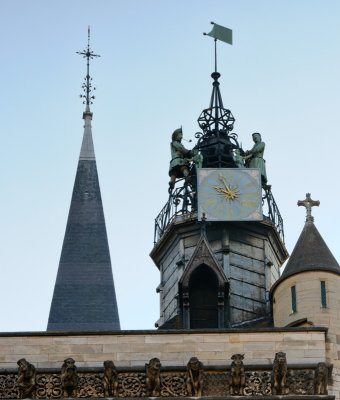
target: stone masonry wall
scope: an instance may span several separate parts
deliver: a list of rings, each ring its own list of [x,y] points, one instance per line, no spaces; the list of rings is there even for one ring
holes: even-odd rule
[[[182,331],[123,331],[106,334],[76,334],[31,333],[25,334],[0,334],[0,368],[17,368],[16,362],[21,358],[25,358],[39,368],[60,368],[64,360],[69,357],[73,357],[78,367],[102,367],[104,360],[112,360],[118,368],[128,366],[142,366],[153,357],[158,357],[163,366],[185,366],[191,357],[196,356],[206,365],[229,365],[233,354],[240,353],[245,354],[244,364],[271,364],[276,352],[283,351],[287,353],[287,360],[289,364],[309,364],[326,361],[325,329],[319,328],[299,328],[273,329],[239,331],[235,330],[209,332],[199,331],[186,332]]]
[[[269,291],[271,286],[279,278],[279,269],[286,256],[276,242],[270,228],[265,225],[244,224],[235,226],[231,223],[216,223],[207,226],[206,235],[215,257],[222,267],[230,283],[230,326],[265,316],[270,314]],[[195,250],[201,234],[198,224],[189,223],[176,226],[174,231],[165,241],[162,237],[160,244],[152,251],[151,256],[160,269],[161,281],[159,286],[161,311],[158,327],[178,314],[178,283],[186,268]]]
[[[281,282],[274,292],[273,300],[274,316],[274,323],[275,327],[284,326],[307,317],[308,322],[316,326],[324,326],[329,328],[326,337],[326,360],[334,365],[333,370],[333,383],[330,387],[329,393],[335,395],[338,400],[340,397],[340,299],[339,294],[340,280],[340,276],[331,272],[315,271],[309,271],[291,276]],[[325,281],[326,289],[326,297],[327,307],[323,308],[321,302],[321,280]],[[291,296],[291,286],[296,286],[296,302],[297,312],[292,313]]]

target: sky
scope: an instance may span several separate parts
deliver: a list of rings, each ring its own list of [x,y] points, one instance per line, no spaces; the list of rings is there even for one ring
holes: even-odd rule
[[[197,118],[210,101],[213,66],[213,39],[201,34],[211,30],[210,20],[233,30],[233,46],[222,43],[218,45],[218,65],[224,106],[231,110],[236,120],[234,129],[245,150],[252,147],[251,133],[259,131],[266,146],[265,155],[268,179],[284,220],[286,247],[291,252],[304,225],[305,209],[296,205],[309,191],[321,203],[319,208],[314,207],[315,224],[336,258],[340,261],[339,199],[340,195],[339,175],[340,51],[340,2],[333,0],[217,0],[210,2],[199,0],[109,0],[1,0],[0,31],[2,60],[0,105],[1,113],[1,250],[0,331],[46,331],[49,312],[66,224],[83,132],[81,85],[86,72],[85,60],[75,53],[84,49],[87,42],[87,26],[91,26],[91,47],[102,58],[94,59],[90,67],[97,96],[93,105],[92,128],[118,304],[122,329],[152,329],[159,316],[159,296],[155,290],[159,282],[159,272],[149,256],[153,243],[154,220],[167,200],[168,174],[171,135],[174,129],[183,126],[184,138],[195,140],[194,135],[199,130]]]

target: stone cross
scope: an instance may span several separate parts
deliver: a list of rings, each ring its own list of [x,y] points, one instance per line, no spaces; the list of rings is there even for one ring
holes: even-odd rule
[[[315,201],[311,199],[311,195],[310,193],[306,193],[306,199],[302,201],[298,201],[297,204],[298,206],[302,206],[306,207],[306,222],[309,221],[313,222],[314,221],[314,217],[312,217],[311,213],[313,205],[314,206],[318,206],[320,205],[320,201]]]

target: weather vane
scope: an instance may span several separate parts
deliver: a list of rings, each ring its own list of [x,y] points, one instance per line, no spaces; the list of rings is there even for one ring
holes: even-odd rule
[[[230,110],[224,108],[222,98],[219,87],[220,84],[218,80],[221,76],[219,72],[217,72],[217,51],[216,44],[218,40],[232,45],[232,30],[224,27],[213,22],[210,23],[213,24],[213,29],[208,33],[202,33],[214,38],[215,50],[215,71],[210,75],[214,79],[213,88],[209,108],[203,110],[198,119],[198,123],[201,129],[206,132],[210,132],[214,131],[216,134],[221,130],[228,132],[232,131],[235,120]]]
[[[216,44],[217,40],[219,40],[229,44],[232,45],[232,30],[228,28],[224,27],[213,22],[210,23],[213,25],[213,29],[208,33],[203,33],[203,35],[207,35],[212,37],[214,38],[215,48],[215,74],[217,71],[217,48]]]
[[[88,42],[87,49],[81,52],[75,52],[78,54],[83,56],[83,58],[87,58],[87,74],[83,81],[86,81],[82,84],[82,88],[84,93],[79,96],[84,99],[83,103],[84,105],[85,103],[88,108],[91,104],[93,104],[92,100],[96,98],[95,97],[92,93],[96,90],[95,86],[92,90],[92,85],[91,83],[92,79],[89,72],[90,59],[92,59],[95,57],[100,57],[100,55],[96,54],[94,54],[92,50],[90,48],[90,25],[88,28]]]

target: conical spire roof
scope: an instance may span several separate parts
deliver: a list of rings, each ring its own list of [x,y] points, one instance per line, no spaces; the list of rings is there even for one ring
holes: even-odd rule
[[[329,270],[340,274],[340,268],[338,263],[331,252],[314,224],[314,219],[312,216],[312,207],[320,205],[320,202],[312,200],[310,193],[306,193],[306,200],[297,201],[297,205],[306,207],[306,221],[302,232],[294,248],[291,256],[282,275],[283,278],[301,271],[310,270]]]
[[[78,164],[66,230],[50,312],[47,330],[52,331],[112,330],[120,329],[120,325],[111,265],[107,236],[93,144],[91,125],[92,114],[88,105],[83,116],[85,121],[83,141]]]
[[[282,276],[288,276],[304,270],[323,269],[329,270],[340,273],[340,267],[312,220],[307,220],[283,273]]]

